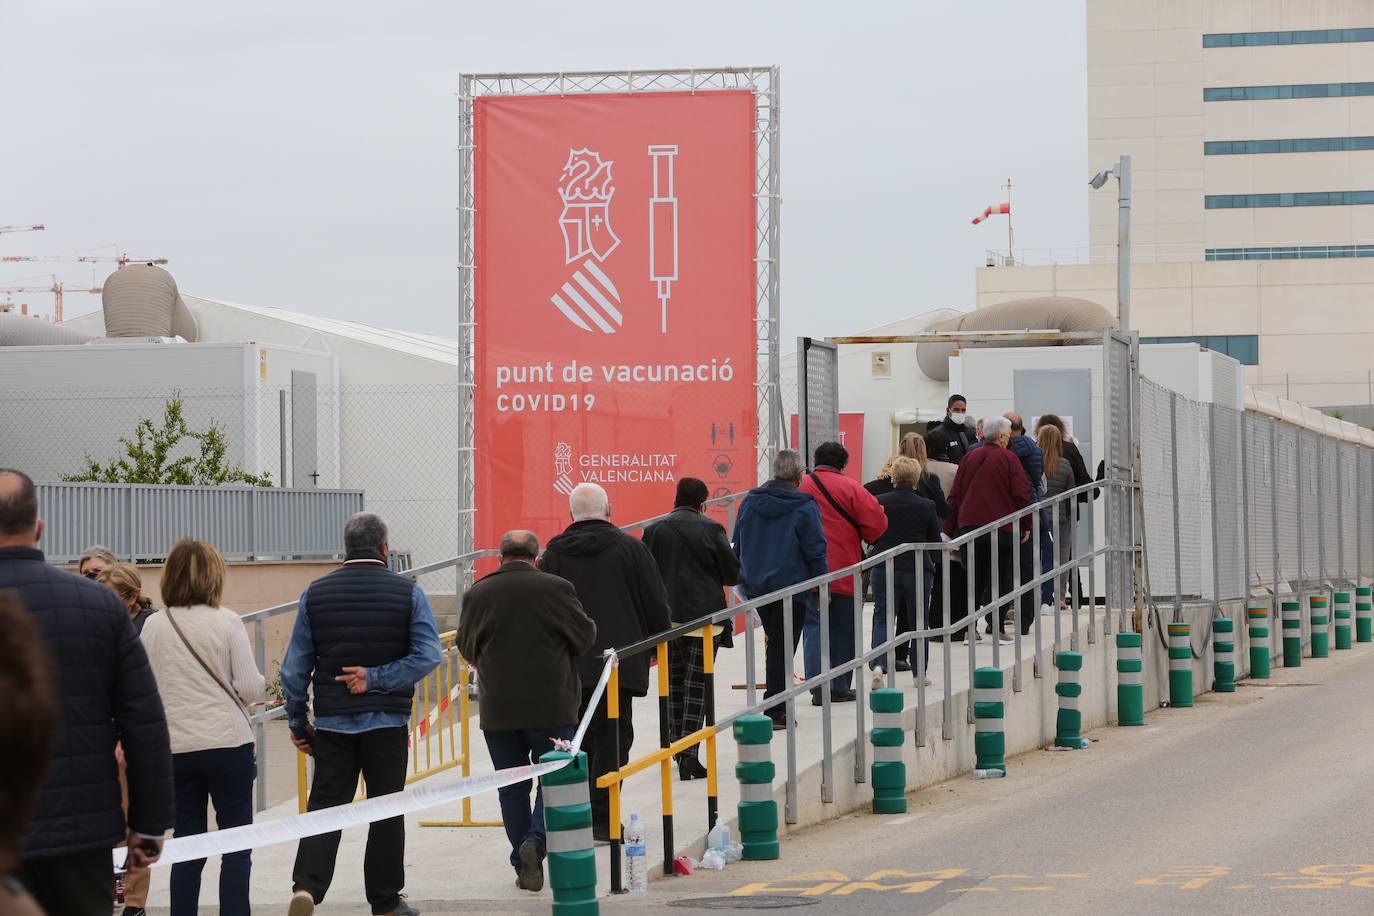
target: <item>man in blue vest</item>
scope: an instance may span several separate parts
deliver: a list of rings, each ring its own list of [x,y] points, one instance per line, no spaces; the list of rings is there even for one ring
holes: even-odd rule
[[[303,595],[281,674],[293,744],[316,759],[308,805],[310,811],[352,802],[361,773],[371,798],[403,790],[406,776],[408,725],[414,688],[441,660],[440,643],[432,611],[418,583],[389,571],[387,528],[376,514],[360,513],[349,520],[344,531],[346,558],[343,566],[311,584]],[[370,824],[363,869],[366,894],[373,914],[413,916],[419,912],[404,901],[404,819],[398,816]],[[309,916],[325,896],[333,876],[340,832],[307,837],[300,842],[293,872],[293,893],[288,916]],[[309,719],[307,689],[313,690],[314,724]]]

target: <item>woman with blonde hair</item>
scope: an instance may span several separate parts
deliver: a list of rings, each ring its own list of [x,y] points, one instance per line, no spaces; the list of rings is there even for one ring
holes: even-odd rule
[[[112,589],[127,609],[136,632],[141,634],[148,619],[158,612],[150,600],[143,596],[141,576],[133,565],[111,560],[110,565],[101,565],[95,576],[95,581]],[[129,875],[123,879],[122,916],[144,916],[150,883],[151,871],[145,869]],[[128,799],[126,763],[122,746],[117,743],[115,753],[119,776],[123,806],[127,815]]]
[[[176,799],[176,836],[185,836],[207,831],[207,801],[213,801],[219,830],[253,822],[252,788],[256,772],[254,741],[246,707],[264,697],[264,679],[257,667],[243,621],[236,612],[219,605],[228,568],[219,552],[209,543],[183,538],[167,555],[161,589],[167,608],[147,621],[142,638],[162,696],[171,741]],[[219,874],[219,912],[225,916],[249,916],[250,851],[224,855]],[[197,911],[203,860],[173,864],[170,881],[171,916],[193,916]]]
[[[127,608],[136,631],[141,634],[149,617],[158,612],[150,600],[143,595],[141,577],[134,565],[118,562],[100,570],[95,579],[98,583],[106,585],[116,593]]]
[[[865,488],[876,497],[891,492],[896,488],[893,481],[893,470],[895,462],[901,458],[911,459],[917,464],[918,472],[917,494],[934,503],[938,516],[943,519],[949,514],[950,510],[946,500],[941,480],[929,467],[925,440],[919,433],[909,432],[903,436],[897,453],[883,466],[875,480],[865,484]]]

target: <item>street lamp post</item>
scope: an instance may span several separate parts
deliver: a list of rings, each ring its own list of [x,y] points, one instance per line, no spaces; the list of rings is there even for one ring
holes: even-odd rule
[[[1098,172],[1090,181],[1091,188],[1100,189],[1110,176],[1118,178],[1119,195],[1118,202],[1118,324],[1121,331],[1128,334],[1130,327],[1130,222],[1131,200],[1131,158],[1129,154],[1120,156],[1119,161],[1109,168]]]

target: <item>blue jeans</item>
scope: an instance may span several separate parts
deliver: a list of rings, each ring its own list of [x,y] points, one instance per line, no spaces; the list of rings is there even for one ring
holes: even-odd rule
[[[854,657],[854,597],[850,595],[838,595],[831,592],[829,610],[829,652],[831,668],[851,661]],[[807,607],[803,635],[804,674],[809,681],[821,674],[820,623],[819,595]],[[850,690],[852,683],[852,673],[847,673],[831,679],[830,686],[832,692]]]
[[[504,828],[511,847],[510,862],[518,871],[520,864],[518,849],[528,839],[536,840],[542,857],[547,847],[542,789],[536,787],[533,810],[530,805],[531,779],[497,789]],[[553,739],[571,739],[576,731],[575,725],[536,729],[484,730],[484,735],[495,769],[503,769],[537,763],[543,754],[554,749]]]
[[[172,755],[176,806],[175,834],[182,837],[207,831],[207,801],[213,801],[217,829],[223,829],[250,824],[253,820],[252,788],[256,774],[255,744],[249,743],[237,747],[211,749]],[[250,916],[249,891],[252,852],[245,851],[223,855],[219,875],[219,912],[225,916]],[[171,913],[175,916],[194,916],[198,911],[198,902],[204,859],[172,865],[169,888]]]

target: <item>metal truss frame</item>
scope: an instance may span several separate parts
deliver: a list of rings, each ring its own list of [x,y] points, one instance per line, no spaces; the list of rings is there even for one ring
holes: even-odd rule
[[[780,386],[780,72],[778,66],[765,67],[529,73],[462,74],[459,80],[459,322],[458,326],[460,407],[458,453],[458,553],[474,550],[475,474],[474,415],[475,371],[473,341],[480,331],[475,324],[475,218],[473,104],[478,97],[750,90],[755,97],[755,331],[757,362],[756,403],[759,430],[758,480],[769,478],[772,459],[786,438]]]

